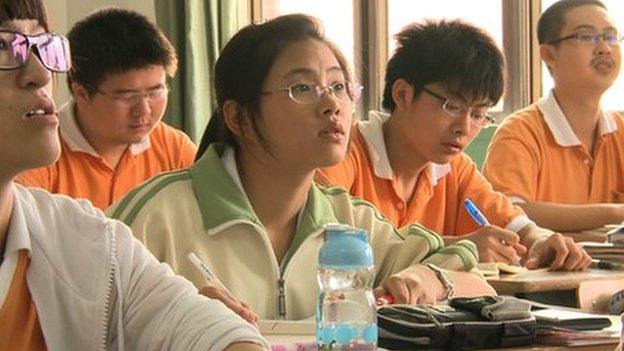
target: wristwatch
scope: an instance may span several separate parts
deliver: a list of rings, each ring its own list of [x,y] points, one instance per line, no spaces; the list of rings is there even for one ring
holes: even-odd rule
[[[442,283],[447,290],[447,294],[444,300],[449,300],[453,296],[454,292],[454,284],[453,280],[446,270],[444,270],[432,263],[427,263],[426,266],[430,268],[433,272],[434,271],[437,277]]]

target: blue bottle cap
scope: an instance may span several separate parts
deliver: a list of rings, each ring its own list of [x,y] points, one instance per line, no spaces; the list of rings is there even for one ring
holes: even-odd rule
[[[321,248],[319,254],[319,268],[347,270],[354,269],[366,269],[374,265],[372,248],[369,243],[369,238],[368,233],[364,230],[344,225],[327,225],[325,233],[325,242]]]

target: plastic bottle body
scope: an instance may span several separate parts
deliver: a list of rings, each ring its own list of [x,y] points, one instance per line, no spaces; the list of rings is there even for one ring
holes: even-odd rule
[[[375,274],[374,266],[366,268],[356,269],[336,269],[318,268],[318,281],[320,289],[317,307],[317,344],[319,350],[376,350],[378,333],[375,299],[372,290]]]

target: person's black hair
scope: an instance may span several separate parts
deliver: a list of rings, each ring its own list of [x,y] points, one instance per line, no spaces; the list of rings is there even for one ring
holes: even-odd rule
[[[0,0],[0,24],[12,20],[28,20],[30,19],[37,20],[40,25],[47,31],[49,31],[49,25],[46,11],[44,6],[42,0]]]
[[[538,21],[537,30],[538,44],[546,44],[559,38],[562,29],[565,23],[565,17],[566,13],[573,9],[581,6],[592,5],[600,7],[606,10],[606,6],[600,1],[596,0],[562,0],[553,4],[542,13]]]
[[[397,79],[404,79],[414,87],[415,97],[421,93],[421,87],[431,83],[441,83],[453,93],[457,94],[470,102],[488,102],[495,105],[504,93],[505,77],[505,61],[504,56],[492,38],[483,30],[460,20],[429,20],[422,23],[416,23],[409,25],[396,35],[397,47],[387,65],[382,104],[383,108],[391,112],[396,108],[392,95],[392,88]]]
[[[135,69],[142,69],[153,65],[162,66],[170,77],[174,75],[177,68],[177,56],[174,48],[159,28],[143,15],[131,10],[115,7],[107,7],[94,12],[75,24],[68,33],[71,50],[72,68],[68,75],[67,80],[70,89],[73,82],[83,85],[90,94],[95,94],[100,83],[111,75],[122,73]]]

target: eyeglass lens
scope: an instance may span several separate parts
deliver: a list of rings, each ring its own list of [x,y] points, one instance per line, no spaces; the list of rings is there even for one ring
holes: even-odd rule
[[[34,36],[28,36],[14,32],[0,31],[0,69],[12,69],[22,67],[28,59],[29,53],[29,49],[32,45],[36,47],[36,55],[47,69],[57,72],[67,72],[71,66],[71,62],[69,48],[69,44],[66,38],[55,34],[45,33]]]
[[[327,89],[332,95],[341,100],[351,100],[355,101],[359,98],[361,89],[360,89],[359,85],[347,82],[342,83],[335,83],[327,87],[323,87],[315,84],[295,84],[289,88],[291,96],[294,100],[303,103],[311,103],[319,100]]]

